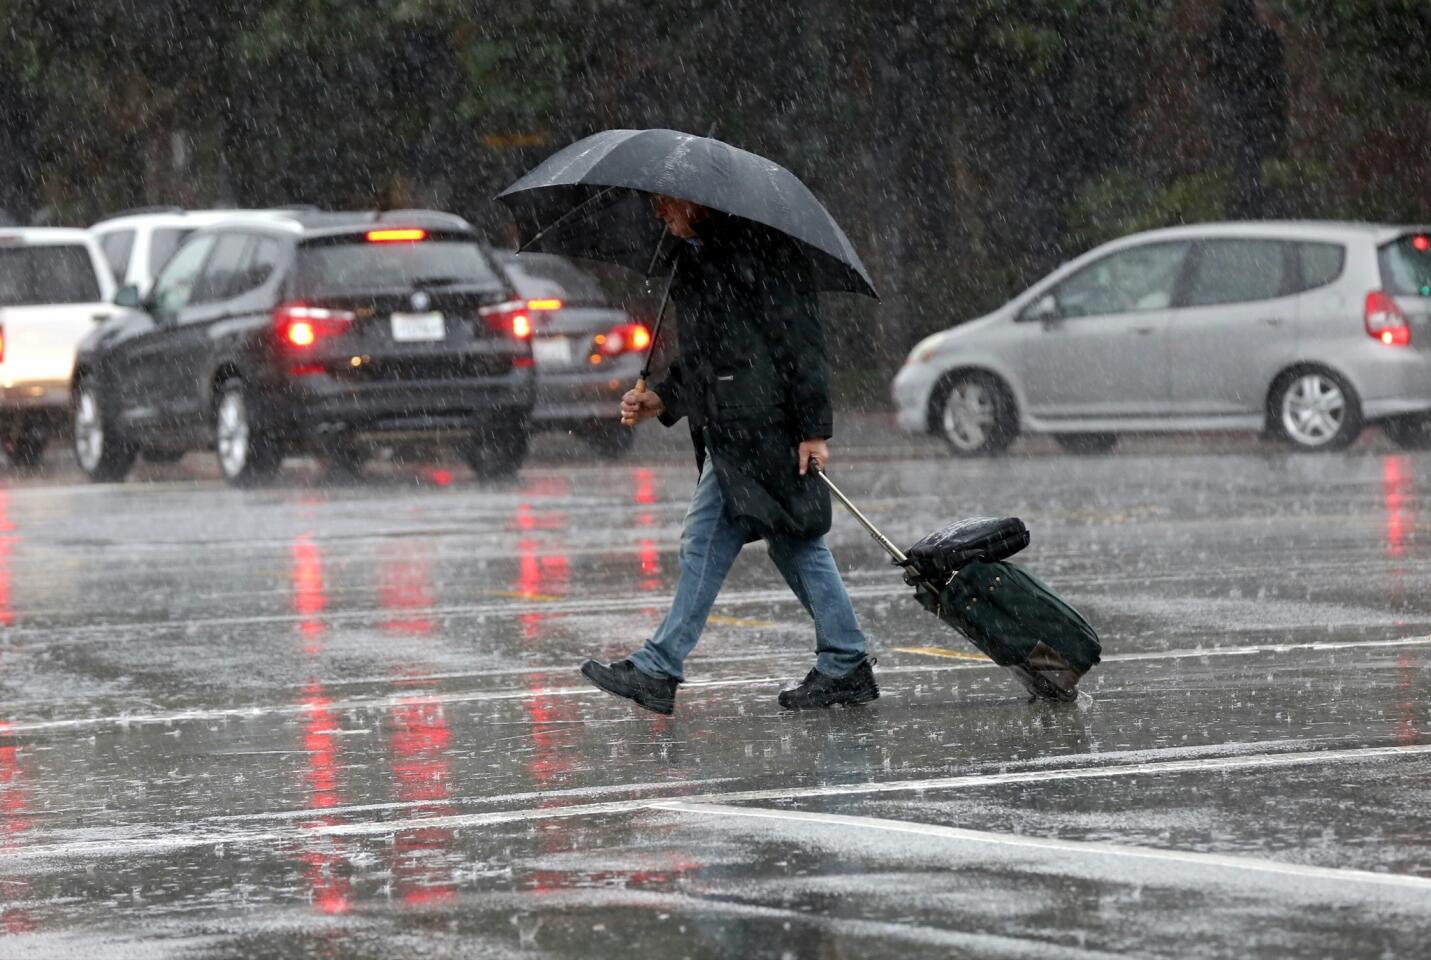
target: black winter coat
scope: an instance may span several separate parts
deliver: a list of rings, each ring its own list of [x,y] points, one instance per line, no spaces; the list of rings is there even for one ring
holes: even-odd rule
[[[684,416],[689,423],[699,465],[710,456],[729,512],[753,541],[775,533],[804,538],[823,535],[832,525],[829,491],[812,472],[801,478],[798,471],[799,441],[833,435],[827,355],[820,316],[806,258],[790,244],[714,214],[697,226],[700,245],[680,241],[672,297],[680,323],[678,356],[665,379],[653,387],[666,406],[661,421],[669,427]]]

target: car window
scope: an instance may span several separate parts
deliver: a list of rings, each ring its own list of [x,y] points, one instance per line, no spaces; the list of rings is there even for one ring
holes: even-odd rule
[[[1431,297],[1431,239],[1426,233],[1402,238],[1379,248],[1378,255],[1383,288],[1392,295]]]
[[[7,247],[0,247],[0,306],[12,306],[98,302],[102,296],[88,247],[76,244]]]
[[[1052,291],[1061,317],[1072,318],[1169,308],[1190,244],[1186,240],[1146,244],[1115,252],[1088,265],[1060,283]]]
[[[165,266],[185,239],[192,233],[193,229],[174,228],[154,229],[150,243],[149,270],[150,276],[156,276]]]
[[[105,259],[117,282],[123,284],[133,249],[135,237],[135,230],[117,230],[100,235],[99,243]]]
[[[1299,262],[1301,277],[1300,290],[1309,290],[1331,283],[1340,276],[1344,268],[1346,251],[1343,245],[1331,243],[1300,242],[1295,245]]]
[[[316,297],[362,293],[412,290],[417,288],[458,287],[465,289],[502,290],[505,285],[477,243],[468,239],[431,239],[415,242],[367,242],[361,233],[336,243],[329,241],[299,247],[295,276],[295,290],[298,296]]]
[[[256,289],[267,283],[278,267],[282,250],[280,242],[267,238],[255,238],[254,246],[249,259],[235,285],[233,294],[245,293]]]
[[[538,298],[557,297],[570,301],[591,304],[604,304],[608,301],[605,292],[597,279],[564,259],[544,254],[506,254],[503,261],[518,292],[523,298]]]
[[[247,234],[231,233],[220,236],[203,268],[202,274],[194,288],[188,303],[195,304],[219,301],[233,295],[253,244],[251,236]]]
[[[1199,254],[1186,301],[1187,306],[1206,306],[1271,299],[1285,294],[1290,287],[1286,275],[1286,260],[1283,242],[1274,240],[1233,238],[1203,240],[1199,245]]]
[[[171,318],[190,302],[203,265],[215,242],[214,235],[203,235],[182,246],[163,269],[155,282],[152,298],[153,313]]]

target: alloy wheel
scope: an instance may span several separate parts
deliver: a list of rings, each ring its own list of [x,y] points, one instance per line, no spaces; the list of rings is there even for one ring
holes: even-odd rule
[[[970,452],[982,449],[995,425],[996,412],[994,399],[988,387],[981,383],[971,380],[963,380],[955,385],[945,401],[942,419],[944,434],[955,448],[961,451]]]
[[[1281,421],[1286,434],[1301,447],[1319,447],[1332,442],[1340,433],[1347,414],[1347,402],[1342,390],[1337,383],[1324,374],[1314,372],[1300,375],[1284,391],[1281,406]]]
[[[104,429],[98,401],[92,389],[84,388],[77,395],[73,426],[73,439],[76,455],[82,468],[88,473],[93,473],[100,469],[104,451]]]
[[[221,466],[226,476],[232,478],[241,475],[249,459],[251,431],[246,407],[242,393],[237,390],[228,390],[222,397],[217,413],[216,435],[217,451]]]

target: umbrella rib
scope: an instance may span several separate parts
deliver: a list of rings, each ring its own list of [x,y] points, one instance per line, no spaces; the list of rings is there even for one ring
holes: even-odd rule
[[[541,230],[528,241],[518,248],[518,253],[529,248],[549,232],[568,219],[594,202],[617,188],[613,186],[608,186],[571,209],[547,226]]]

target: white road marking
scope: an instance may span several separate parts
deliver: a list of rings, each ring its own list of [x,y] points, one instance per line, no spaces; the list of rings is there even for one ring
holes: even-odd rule
[[[913,792],[1084,777],[1146,775],[1205,770],[1285,766],[1424,756],[1431,752],[1431,744],[1404,747],[1364,748],[1143,763],[1067,770],[1039,770],[1015,773],[823,787],[792,787],[758,791],[722,792],[653,799],[649,798],[474,813],[383,819],[333,824],[320,822],[334,813],[326,808],[284,813],[290,819],[312,818],[313,823],[261,830],[212,829],[221,819],[116,828],[110,837],[38,844],[5,852],[8,859],[44,859],[125,856],[200,848],[223,844],[279,844],[300,842],[326,836],[364,837],[391,835],[405,830],[437,828],[462,829],[507,823],[641,812],[679,802],[707,806],[740,802],[896,792]],[[672,790],[683,789],[681,784],[670,784]]]
[[[1431,878],[1403,874],[1381,873],[1352,869],[1320,867],[1256,858],[1090,841],[1079,841],[992,832],[872,817],[710,804],[697,801],[672,800],[651,805],[656,809],[706,816],[807,823],[833,827],[882,831],[979,846],[992,846],[1083,857],[1121,858],[1168,862],[1184,867],[1191,866],[1267,874],[1302,881],[1323,881],[1331,885],[1355,884],[1399,888],[1431,896]],[[1175,879],[1171,871],[1164,876],[1171,881]]]

